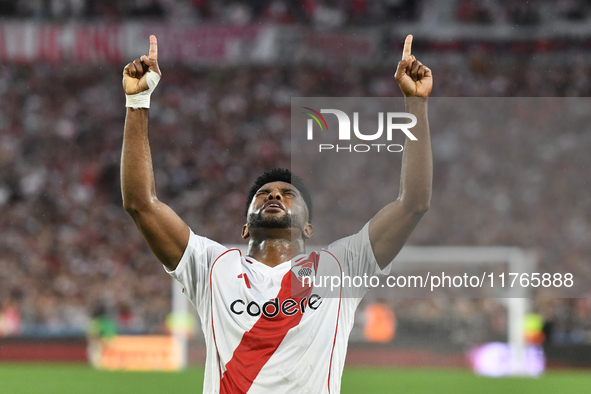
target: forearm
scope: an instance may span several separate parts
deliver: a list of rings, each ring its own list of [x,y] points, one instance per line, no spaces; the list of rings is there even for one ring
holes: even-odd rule
[[[402,160],[401,179],[399,198],[406,209],[413,212],[425,212],[429,207],[431,197],[432,185],[432,156],[428,117],[428,99],[420,97],[408,97],[405,99],[406,111],[416,116],[417,120],[417,125],[410,130],[418,140],[412,141],[407,137],[405,143]]]
[[[149,207],[151,203],[156,202],[155,186],[151,155],[148,136],[148,109],[135,109],[127,108],[127,113],[125,122],[122,154],[121,163],[121,182],[123,202],[125,209],[132,213]]]

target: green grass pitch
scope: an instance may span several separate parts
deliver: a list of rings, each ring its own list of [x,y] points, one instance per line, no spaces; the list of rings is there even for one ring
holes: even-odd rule
[[[493,379],[474,376],[470,371],[456,370],[367,368],[351,367],[345,369],[342,384],[342,394],[360,393],[365,394],[394,393],[415,394],[448,393],[452,394],[467,393],[487,394],[514,393],[522,394],[537,393],[591,393],[591,371],[579,371],[550,372],[538,379],[516,378]],[[117,372],[97,371],[85,365],[43,364],[0,364],[0,393],[13,394],[31,393],[58,394],[123,394],[202,393],[203,368],[191,368],[184,372],[172,373],[138,372]]]

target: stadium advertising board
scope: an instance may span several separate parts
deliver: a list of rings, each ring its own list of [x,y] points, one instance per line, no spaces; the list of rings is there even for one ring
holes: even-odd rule
[[[90,342],[88,351],[91,364],[97,369],[116,370],[131,370],[142,371],[154,370],[171,371],[180,369],[182,363],[180,346],[173,336],[160,336],[152,335],[150,336],[116,336],[110,339],[94,340]]]

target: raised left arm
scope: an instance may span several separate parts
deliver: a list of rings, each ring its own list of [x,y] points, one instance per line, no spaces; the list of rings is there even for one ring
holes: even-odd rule
[[[432,89],[432,77],[431,70],[420,63],[411,53],[412,36],[408,35],[405,42],[402,60],[399,62],[395,77],[405,97],[406,111],[416,116],[417,120],[417,125],[411,129],[417,141],[406,138],[403,152],[400,187],[398,198],[378,212],[370,221],[369,230],[369,235],[373,251],[379,266],[384,269],[397,255],[423,215],[429,209],[432,185],[432,156],[427,111],[427,101]]]

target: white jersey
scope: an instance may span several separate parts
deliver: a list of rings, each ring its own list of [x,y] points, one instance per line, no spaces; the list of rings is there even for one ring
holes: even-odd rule
[[[203,393],[339,393],[349,334],[354,323],[354,313],[367,288],[357,289],[355,294],[345,294],[341,288],[329,294],[326,288],[313,287],[305,278],[327,275],[368,276],[381,276],[386,274],[378,266],[371,248],[367,223],[360,232],[331,244],[324,250],[306,255],[300,255],[273,268],[241,254],[238,249],[229,249],[213,241],[190,232],[188,245],[176,269],[167,272],[180,282],[186,295],[199,313],[207,347],[204,388]]]

